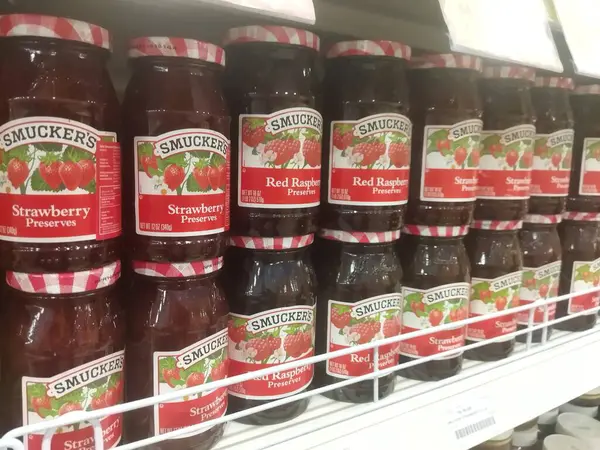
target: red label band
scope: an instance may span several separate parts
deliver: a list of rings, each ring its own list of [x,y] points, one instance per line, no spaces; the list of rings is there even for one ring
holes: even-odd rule
[[[400,354],[405,356],[414,358],[435,355],[447,351],[460,349],[465,346],[466,327],[436,332],[426,335],[406,340],[400,342]],[[418,330],[403,325],[402,330],[402,334],[406,334]],[[453,357],[457,355],[452,355],[444,357],[447,358]]]
[[[582,155],[580,179],[579,191],[579,195],[583,195],[596,196],[600,195],[600,138],[585,138],[583,144],[583,151]]]
[[[373,169],[367,170],[361,169],[339,168],[330,170],[330,181],[329,202],[336,204],[361,205],[397,205],[406,204],[408,197],[408,179],[409,169],[391,170]]]
[[[423,172],[421,201],[472,201],[476,198],[477,182],[477,169],[427,169]]]
[[[531,196],[567,196],[569,187],[570,175],[570,170],[533,170],[532,172],[530,192]]]
[[[493,199],[497,198],[506,199],[524,199],[529,198],[530,185],[531,181],[531,171],[513,171],[491,170],[480,170],[478,173],[477,198]]]
[[[588,310],[600,306],[600,292],[595,292],[597,293],[592,293],[575,296],[569,299],[569,303],[568,314],[573,314]]]
[[[487,320],[468,325],[467,336],[469,340],[477,341],[489,339],[515,332],[517,329],[516,315],[513,314]],[[470,317],[479,317],[477,314],[470,314]]]
[[[355,377],[374,372],[374,350],[366,350],[331,359],[327,363],[327,373],[330,375],[344,377]],[[378,368],[383,369],[395,366],[398,362],[399,344],[382,345],[379,349]],[[333,344],[329,344],[329,351],[331,352],[347,348],[349,347]]]
[[[545,307],[536,307],[533,316],[533,323],[536,324],[543,323],[544,321]],[[517,314],[517,323],[520,325],[528,325],[529,321],[529,316],[530,312],[527,310]],[[556,303],[551,303],[547,305],[548,313],[548,320],[550,321],[555,319],[556,313]],[[533,303],[532,301],[520,300],[521,306]]]
[[[534,148],[534,156],[532,170],[532,179],[530,192],[532,196],[567,196],[569,188],[573,141],[574,131],[570,129],[563,129],[550,134],[541,134],[536,136]]]
[[[221,417],[226,414],[227,406],[227,388],[220,388],[201,397],[184,401],[175,401],[167,403],[160,403],[158,410],[159,434],[163,434],[197,424]]]

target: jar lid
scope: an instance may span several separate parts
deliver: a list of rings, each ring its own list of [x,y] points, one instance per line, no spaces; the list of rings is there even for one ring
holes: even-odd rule
[[[599,422],[592,418],[578,413],[567,412],[559,415],[557,422],[556,429],[557,433],[572,436],[582,440],[589,444],[594,444],[600,446],[600,422]]]
[[[559,224],[562,220],[562,215],[559,214],[555,215],[546,215],[530,214],[526,214],[523,221],[524,223],[545,224]]]
[[[232,246],[250,249],[261,250],[280,250],[295,249],[305,247],[313,243],[314,239],[314,234],[290,237],[265,237],[243,236],[231,236],[228,243]]]
[[[256,42],[279,43],[307,47],[319,51],[320,47],[320,39],[316,34],[309,31],[285,26],[263,25],[255,25],[228,29],[223,45],[227,45],[239,43]]]
[[[509,439],[510,439],[513,434],[513,430],[511,429],[509,430],[504,432],[499,435],[493,437],[488,441],[503,441]]]
[[[220,47],[211,43],[185,38],[166,37],[138,37],[130,41],[128,56],[132,58],[151,56],[182,57],[201,60],[225,66],[225,51]]]
[[[334,44],[328,52],[326,58],[333,58],[347,56],[367,55],[392,57],[410,60],[411,54],[411,48],[407,45],[397,42],[385,40],[357,40],[353,41],[344,41]]]
[[[545,425],[551,425],[555,424],[559,414],[559,409],[555,408],[543,414],[538,417],[538,424]]]
[[[564,89],[573,90],[574,86],[574,82],[572,78],[564,77],[535,77],[535,87],[547,87]]]
[[[413,235],[436,237],[452,237],[465,236],[468,232],[469,226],[437,226],[415,225],[404,225],[402,232]]]
[[[178,263],[160,263],[140,261],[133,261],[132,265],[135,272],[142,275],[154,277],[163,277],[170,278],[191,277],[209,274],[220,270],[223,266],[223,256],[217,258],[201,261]]]
[[[474,220],[470,226],[472,228],[486,230],[510,231],[515,230],[521,229],[524,221],[507,221],[485,220]]]
[[[533,427],[526,430],[515,431],[512,437],[512,445],[518,447],[525,447],[534,445],[537,441],[538,437],[538,429],[536,424]]]
[[[351,243],[363,243],[367,244],[372,243],[387,243],[395,241],[399,239],[401,234],[400,230],[384,232],[353,232],[338,230],[322,229],[318,232],[320,237],[332,240]]]
[[[577,95],[600,95],[600,84],[593,84],[589,85],[582,85],[575,87],[574,91],[573,93]]]
[[[523,79],[534,82],[536,77],[536,72],[534,68],[512,65],[486,65],[483,69],[483,76],[486,78],[500,78]]]
[[[0,37],[6,37],[29,36],[67,40],[75,41],[89,44],[109,50],[111,48],[109,32],[100,26],[77,20],[67,18],[32,14],[12,14],[0,16]]]
[[[569,403],[560,406],[559,409],[560,413],[575,413],[583,415],[594,418],[598,412],[598,406],[594,406],[588,407],[579,406]]]
[[[576,212],[572,212],[564,212],[562,216],[563,220],[582,221],[600,221],[600,213],[592,213]]]
[[[414,56],[411,61],[411,69],[444,68],[454,68],[475,70],[481,72],[482,70],[482,59],[475,56],[460,54],[423,54],[425,55]]]
[[[577,398],[584,399],[591,399],[600,397],[600,387],[597,388],[585,393],[579,397]]]
[[[566,450],[564,449],[573,450],[591,450],[589,446],[584,442],[579,439],[570,436],[566,436],[558,434],[554,434],[549,436],[544,439],[543,444],[543,450]]]
[[[9,286],[18,290],[29,293],[52,294],[65,294],[80,293],[100,289],[112,285],[120,278],[121,272],[121,264],[119,260],[103,267],[83,271],[59,273],[25,273],[8,271],[6,274],[6,281]]]

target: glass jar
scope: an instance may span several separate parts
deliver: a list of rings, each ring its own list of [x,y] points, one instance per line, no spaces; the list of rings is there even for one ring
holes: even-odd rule
[[[551,435],[545,438],[543,442],[543,450],[566,450],[564,449],[573,450],[594,450],[583,441],[574,437],[557,434]]]
[[[600,214],[588,213],[565,213],[565,218],[558,229],[562,246],[562,267],[560,277],[559,293],[560,295],[597,288],[600,283],[600,228]],[[599,306],[600,300],[600,292],[596,292],[575,296],[557,304],[556,314],[557,318],[583,311]],[[591,312],[555,325],[556,329],[571,331],[582,331],[592,328],[596,324],[597,312]]]
[[[320,229],[320,236],[314,249],[313,258],[317,273],[319,287],[317,317],[318,338],[317,343],[317,353],[321,354],[348,348],[399,335],[401,331],[402,300],[401,293],[402,270],[394,246],[400,235],[400,231],[385,233],[356,233],[325,229]],[[372,373],[374,369],[374,350],[366,350],[332,359],[317,365],[316,381],[319,386],[324,386],[350,378]],[[325,392],[324,395],[335,400],[356,403],[374,402],[374,381],[369,380]],[[398,365],[399,343],[379,347],[378,369],[384,369]],[[379,377],[379,399],[393,393],[395,373]]]
[[[313,242],[313,234],[295,237],[278,238],[232,237],[225,259],[224,286],[230,308],[229,339],[230,377],[313,356],[315,340],[316,276],[307,251],[307,246]],[[229,386],[229,412],[237,412],[310,389],[315,367],[310,364]],[[243,423],[261,425],[280,423],[294,418],[306,410],[310,399],[306,398],[244,417],[238,420]]]
[[[4,56],[0,60],[0,186],[0,208],[7,213],[0,216],[0,263],[5,269],[27,273],[61,273],[87,270],[114,262],[119,256],[117,238],[121,235],[120,150],[115,132],[117,101],[105,67],[111,51],[108,32],[101,27],[72,19],[25,14],[0,15],[0,49]]]
[[[225,57],[223,49],[212,44],[189,39],[161,37],[142,37],[131,41],[129,47],[132,76],[127,87],[123,107],[123,125],[127,154],[124,167],[126,186],[125,204],[132,210],[126,217],[127,236],[131,243],[130,255],[133,260],[164,263],[208,260],[223,255],[226,242],[224,234],[229,225],[228,184],[230,119],[221,89],[221,78]]]
[[[231,211],[232,233],[240,236],[287,237],[306,235],[315,231],[320,198],[322,117],[316,108],[316,98],[319,87],[316,70],[320,38],[311,32],[282,26],[265,25],[235,28],[228,31],[225,43],[228,55],[228,64],[225,77],[227,98],[233,118],[232,135],[233,140]]]
[[[527,211],[533,159],[533,141],[535,136],[534,115],[530,91],[535,78],[535,70],[531,68],[503,65],[490,65],[485,67],[480,85],[483,104],[483,130],[481,136],[481,151],[477,187],[477,198],[474,216],[476,220],[494,220],[501,221],[522,220]]]
[[[410,116],[413,123],[413,130],[409,201],[405,222],[409,224],[437,226],[459,226],[468,225],[472,219],[476,193],[480,135],[482,126],[482,109],[477,85],[482,67],[481,59],[473,56],[448,54],[413,57],[409,74],[411,111]]]
[[[510,309],[519,305],[519,296],[522,279],[523,260],[517,234],[522,225],[521,221],[476,221],[471,224],[470,232],[464,240],[471,264],[471,276],[470,317],[477,317]],[[468,325],[467,331],[467,344],[498,337],[515,332],[517,328],[515,313]],[[484,346],[469,350],[465,354],[466,358],[484,361],[493,361],[505,358],[513,352],[515,339],[510,337]]]
[[[560,414],[558,417],[556,428],[558,434],[574,437],[584,442],[592,449],[596,449],[600,440],[600,423],[593,418],[580,414],[568,412]]]
[[[577,406],[584,407],[596,407],[600,406],[600,387],[599,387],[584,394],[574,399],[569,403]]]
[[[400,342],[400,363],[408,362],[423,357],[456,350],[448,355],[402,370],[400,375],[410,378],[426,381],[440,380],[460,373],[463,358],[462,351],[466,336],[466,326],[459,326],[448,330],[435,332],[435,327],[466,319],[469,311],[470,278],[470,264],[462,238],[468,231],[468,227],[440,227],[405,225],[399,247],[403,275],[402,290],[403,304],[402,334],[424,329],[433,329],[431,334],[405,340]]]
[[[400,230],[408,197],[408,189],[412,125],[408,117],[408,95],[407,66],[411,51],[410,47],[397,42],[385,41],[345,41],[336,44],[328,51],[324,84],[324,142],[328,143],[328,152],[323,159],[323,188],[321,192],[320,225],[327,229],[363,232],[382,232]]]
[[[574,133],[573,128],[573,116],[568,96],[573,88],[573,80],[569,78],[550,76],[537,76],[531,92],[536,119],[536,135],[535,139],[529,207],[529,214],[547,215],[560,214],[564,211],[569,188],[569,183]]]
[[[520,305],[529,304],[539,300],[547,300],[557,296],[562,262],[562,253],[561,244],[557,229],[558,224],[563,218],[559,215],[526,215],[523,226],[519,233],[520,244],[524,263],[522,284],[520,292]],[[517,314],[517,328],[521,330],[528,327],[530,311],[524,311]],[[533,324],[544,323],[545,307],[536,307],[533,313]],[[556,303],[548,303],[548,321],[555,320],[556,310]],[[542,342],[543,329],[532,331],[532,342]],[[519,342],[526,342],[527,334],[522,334],[516,337]],[[547,337],[551,335],[552,327],[547,327]]]
[[[109,265],[87,271],[52,274],[32,274],[8,271],[6,275],[6,294],[3,299],[4,315],[3,332],[11,339],[3,348],[2,389],[9,428],[32,425],[75,411],[87,411],[100,409],[122,403],[124,384],[124,315],[120,305],[116,283],[120,275],[120,263],[117,261]],[[75,443],[92,442],[94,434],[92,424],[85,422],[57,429],[52,438],[51,448],[67,448]],[[100,419],[106,449],[114,447],[121,441],[123,416],[118,413]],[[27,441],[29,450],[41,450],[44,431],[28,434]]]
[[[539,438],[542,442],[547,436],[554,434],[556,432],[555,428],[557,419],[559,414],[558,408],[554,409],[546,412],[538,417],[538,422]]]
[[[127,383],[127,399],[133,401],[182,389],[201,385],[226,378],[228,371],[228,308],[222,288],[216,276],[224,263],[222,258],[188,263],[158,263],[133,261],[134,274],[129,292],[130,297],[127,333],[127,379],[136,381]],[[222,387],[141,409],[133,410],[126,415],[126,436],[129,443],[222,417],[227,411],[227,387]],[[223,424],[197,434],[146,446],[150,450],[208,449],[223,435]]]

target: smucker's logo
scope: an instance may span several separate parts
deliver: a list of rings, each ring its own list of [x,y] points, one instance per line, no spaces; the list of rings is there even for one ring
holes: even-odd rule
[[[212,336],[199,342],[185,349],[183,353],[175,358],[177,367],[186,370],[197,362],[219,350],[226,348],[229,342],[227,329],[225,329]]]
[[[490,284],[490,291],[497,292],[503,289],[508,287],[519,286],[522,281],[522,272],[515,272],[517,273],[512,273],[492,281]]]
[[[265,330],[290,324],[313,324],[314,318],[314,308],[309,306],[302,307],[298,307],[288,308],[284,308],[254,317],[249,320],[246,325],[246,329],[251,333],[257,333]]]
[[[507,130],[502,136],[500,140],[502,144],[507,145],[514,142],[524,140],[533,140],[535,136],[535,127],[531,125],[521,126],[513,127]]]
[[[310,128],[320,133],[322,132],[322,116],[317,112],[308,108],[289,108],[277,112],[266,119],[266,123],[265,130],[271,134],[275,134],[299,128]]]
[[[163,158],[174,154],[191,151],[209,151],[216,152],[226,158],[229,146],[229,141],[223,134],[211,130],[189,129],[183,129],[163,134],[159,137],[154,146],[154,153]]]
[[[395,309],[400,310],[402,302],[402,296],[399,294],[394,294],[390,295],[384,295],[372,298],[362,302],[352,307],[351,314],[352,317],[358,319],[388,310]]]
[[[469,286],[465,283],[453,283],[455,284],[446,285],[439,288],[435,288],[424,293],[423,298],[423,302],[428,305],[429,305],[454,299],[461,299],[468,300],[469,296]]]
[[[480,134],[482,129],[482,121],[478,120],[467,120],[454,125],[450,130],[448,136],[449,140],[454,141],[458,140],[466,136],[476,136]]]
[[[361,138],[380,133],[393,132],[399,132],[411,137],[412,125],[408,118],[399,114],[380,114],[378,115],[370,116],[364,120],[357,123],[354,128],[354,136]]]
[[[574,137],[574,131],[570,129],[564,129],[566,130],[561,130],[550,135],[547,140],[547,145],[549,148],[553,148],[557,146],[562,145],[572,146]]]
[[[535,279],[540,280],[550,276],[559,274],[561,270],[561,261],[556,261],[558,262],[551,263],[545,266],[543,266],[536,270],[535,275],[534,274]]]

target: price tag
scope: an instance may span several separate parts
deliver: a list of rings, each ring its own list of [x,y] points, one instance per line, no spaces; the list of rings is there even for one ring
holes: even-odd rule
[[[439,0],[444,17],[449,31],[452,50],[540,68],[562,73],[563,69],[548,23],[543,0]]]
[[[596,0],[553,0],[563,32],[572,57],[576,73],[596,78],[600,78],[600,60],[598,51],[599,47],[596,34],[598,23],[600,23],[600,3]]]
[[[447,426],[454,440],[460,442],[494,426],[496,422],[493,412],[489,406],[489,402],[484,398],[469,398],[457,401],[448,406],[443,417],[447,417]]]
[[[314,5],[312,0],[295,0],[291,1],[273,0],[199,0],[204,2],[222,6],[227,6],[248,11],[259,14],[313,25],[316,19]]]

